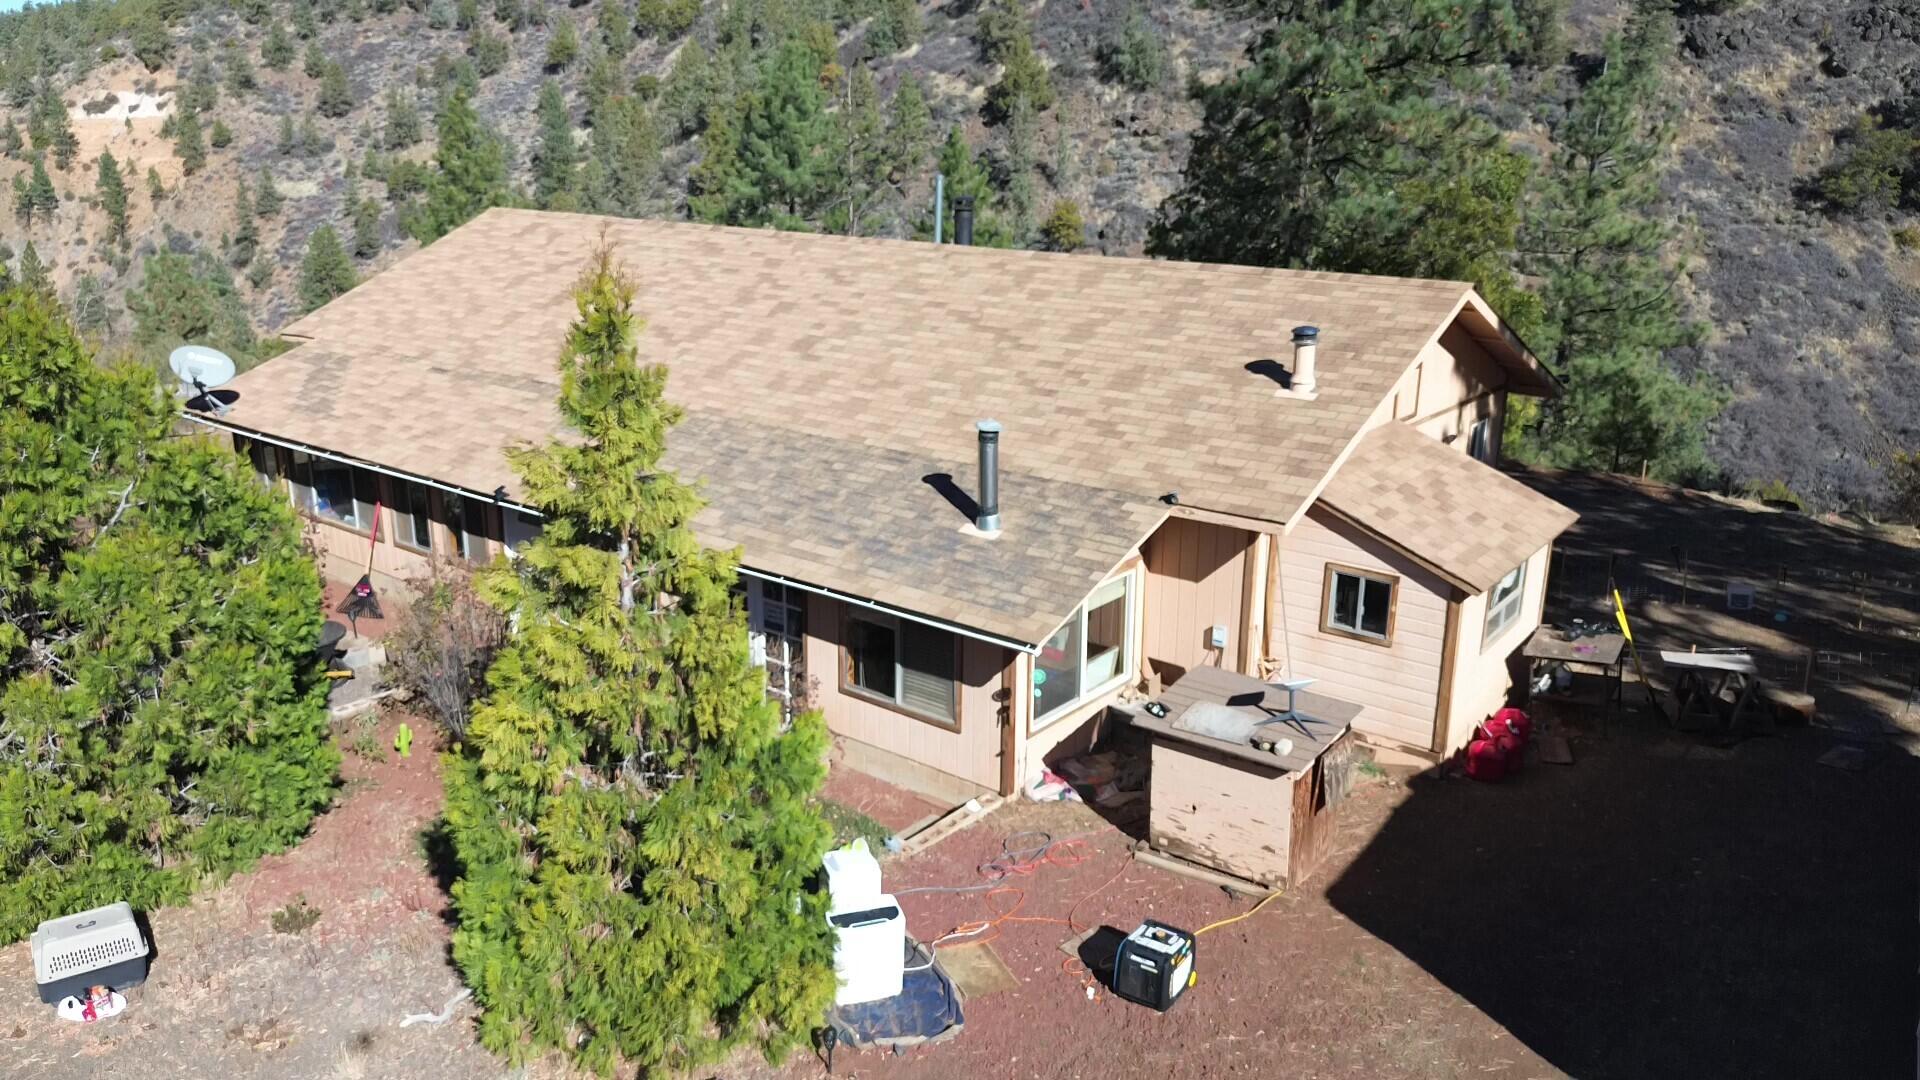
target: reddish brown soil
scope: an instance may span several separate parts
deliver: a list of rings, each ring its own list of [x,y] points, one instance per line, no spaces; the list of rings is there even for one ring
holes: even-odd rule
[[[870,817],[897,834],[933,815],[944,814],[951,807],[863,774],[841,764],[836,760],[821,791],[821,797]]]

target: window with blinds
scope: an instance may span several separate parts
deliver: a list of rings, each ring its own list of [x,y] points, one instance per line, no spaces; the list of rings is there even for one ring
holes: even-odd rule
[[[957,639],[949,632],[876,614],[863,612],[848,615],[843,648],[842,690],[881,701],[928,722],[958,729],[958,693],[956,678]]]

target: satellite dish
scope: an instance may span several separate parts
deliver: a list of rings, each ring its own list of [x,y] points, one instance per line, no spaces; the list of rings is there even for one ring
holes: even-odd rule
[[[184,345],[171,352],[168,365],[181,381],[182,391],[188,398],[188,407],[211,408],[217,415],[226,412],[226,404],[210,392],[214,389],[222,386],[232,379],[236,373],[234,361],[224,353],[211,347],[195,345]]]

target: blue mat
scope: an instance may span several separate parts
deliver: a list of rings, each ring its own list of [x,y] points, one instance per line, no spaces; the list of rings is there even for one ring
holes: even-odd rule
[[[960,993],[925,948],[910,940],[907,944],[906,968],[902,992],[893,998],[833,1008],[827,1020],[842,1044],[857,1047],[902,1047],[943,1040],[959,1033],[965,1024]]]

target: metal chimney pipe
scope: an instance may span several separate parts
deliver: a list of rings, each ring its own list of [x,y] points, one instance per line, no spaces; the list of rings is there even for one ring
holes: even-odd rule
[[[984,419],[976,423],[978,438],[978,504],[975,525],[983,533],[997,533],[1001,528],[998,501],[999,477],[998,472],[999,438],[1003,427],[997,420]]]
[[[1310,394],[1315,393],[1316,381],[1315,367],[1319,329],[1313,326],[1297,326],[1292,331],[1292,342],[1294,350],[1294,361],[1289,388],[1299,393]]]
[[[953,199],[955,220],[954,231],[954,244],[971,246],[973,242],[975,197],[970,195],[958,195]]]

